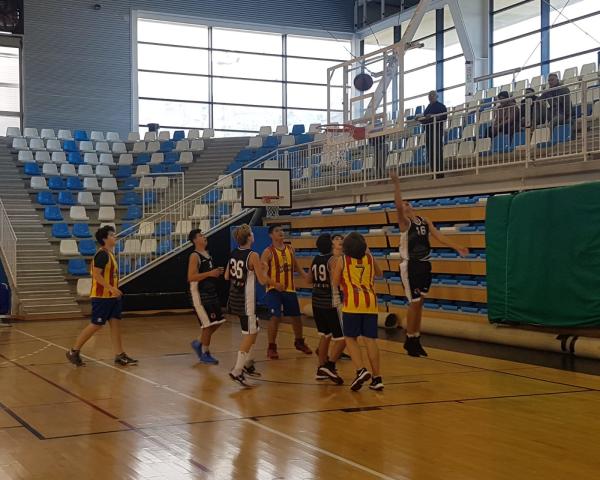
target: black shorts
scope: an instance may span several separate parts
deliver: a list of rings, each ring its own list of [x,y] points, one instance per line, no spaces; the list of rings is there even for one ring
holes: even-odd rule
[[[429,261],[415,260],[401,261],[400,268],[401,277],[407,299],[411,302],[416,302],[421,300],[429,291],[432,281],[431,264]]]
[[[92,310],[91,317],[91,323],[95,325],[102,326],[106,324],[106,322],[112,319],[121,319],[122,311],[122,297],[116,297],[114,298],[92,298],[91,301]]]
[[[258,321],[258,317],[255,315],[239,315],[242,334],[256,334],[260,329]]]
[[[200,303],[201,304],[194,304],[195,313],[202,328],[206,328],[210,326],[217,325],[224,323],[226,320],[222,312],[220,304],[216,303],[208,303],[204,304]]]
[[[333,340],[340,340],[344,337],[341,324],[339,311],[335,308],[323,308],[313,307],[313,315],[319,334],[324,336],[333,338]]]

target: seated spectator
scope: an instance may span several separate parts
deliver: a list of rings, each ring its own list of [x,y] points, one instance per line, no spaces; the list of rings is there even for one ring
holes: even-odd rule
[[[551,123],[552,127],[559,125],[570,124],[571,113],[570,90],[562,85],[556,74],[550,74],[548,77],[548,88],[539,98],[547,103],[546,120]]]
[[[520,111],[520,128],[524,128],[528,126],[535,128],[539,125],[545,123],[546,112],[544,107],[544,103],[535,95],[535,90],[529,87],[525,91],[525,97],[521,100]],[[530,109],[530,122],[527,126],[526,119],[526,105],[529,98],[531,100]]]
[[[493,138],[499,135],[506,134],[512,138],[519,127],[518,123],[520,118],[519,109],[514,99],[510,97],[509,93],[506,91],[500,91],[497,97],[498,104],[494,115],[491,134]]]

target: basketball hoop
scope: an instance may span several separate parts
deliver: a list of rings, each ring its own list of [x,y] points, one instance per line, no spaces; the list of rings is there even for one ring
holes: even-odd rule
[[[274,217],[279,216],[279,206],[278,201],[283,197],[279,196],[262,196],[261,199],[262,203],[266,210],[267,217]]]
[[[343,165],[346,161],[346,154],[352,142],[366,139],[366,128],[348,124],[326,124],[319,127],[320,131],[325,134],[325,138],[322,151],[323,155],[322,162],[326,165]]]

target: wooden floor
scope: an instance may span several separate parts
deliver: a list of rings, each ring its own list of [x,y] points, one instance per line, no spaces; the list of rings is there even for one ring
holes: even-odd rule
[[[297,479],[342,480],[361,479],[459,480],[528,479],[591,479],[599,476],[598,440],[600,433],[600,377],[440,350],[430,349],[430,358],[407,357],[397,342],[381,341],[385,392],[376,393],[366,388],[355,394],[347,387],[314,381],[316,358],[291,350],[292,337],[286,325],[280,337],[281,360],[265,361],[265,332],[259,336],[258,366],[264,375],[255,388],[242,390],[227,378],[240,336],[237,324],[227,322],[215,336],[213,352],[222,362],[217,366],[199,365],[188,344],[199,331],[193,316],[134,318],[125,321],[124,335],[128,353],[141,360],[138,367],[118,368],[112,365],[108,329],[93,339],[84,351],[89,365],[78,369],[67,363],[64,354],[84,322],[30,323],[0,329],[0,479]],[[339,367],[348,384],[354,371],[346,360]],[[317,340],[314,329],[307,329],[308,343],[315,348]]]

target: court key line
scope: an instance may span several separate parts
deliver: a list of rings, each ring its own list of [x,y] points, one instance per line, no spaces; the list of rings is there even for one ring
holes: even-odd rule
[[[219,406],[177,390],[173,388],[127,370],[119,368],[97,359],[88,355],[80,355],[83,357],[104,366],[115,370],[131,377],[179,396],[213,409],[249,425],[256,427],[290,441],[307,449],[324,455],[381,479],[388,480],[398,480],[394,478],[336,454],[328,450],[323,449],[280,431],[242,416]],[[60,345],[16,328],[15,331],[65,351],[70,350]]]

